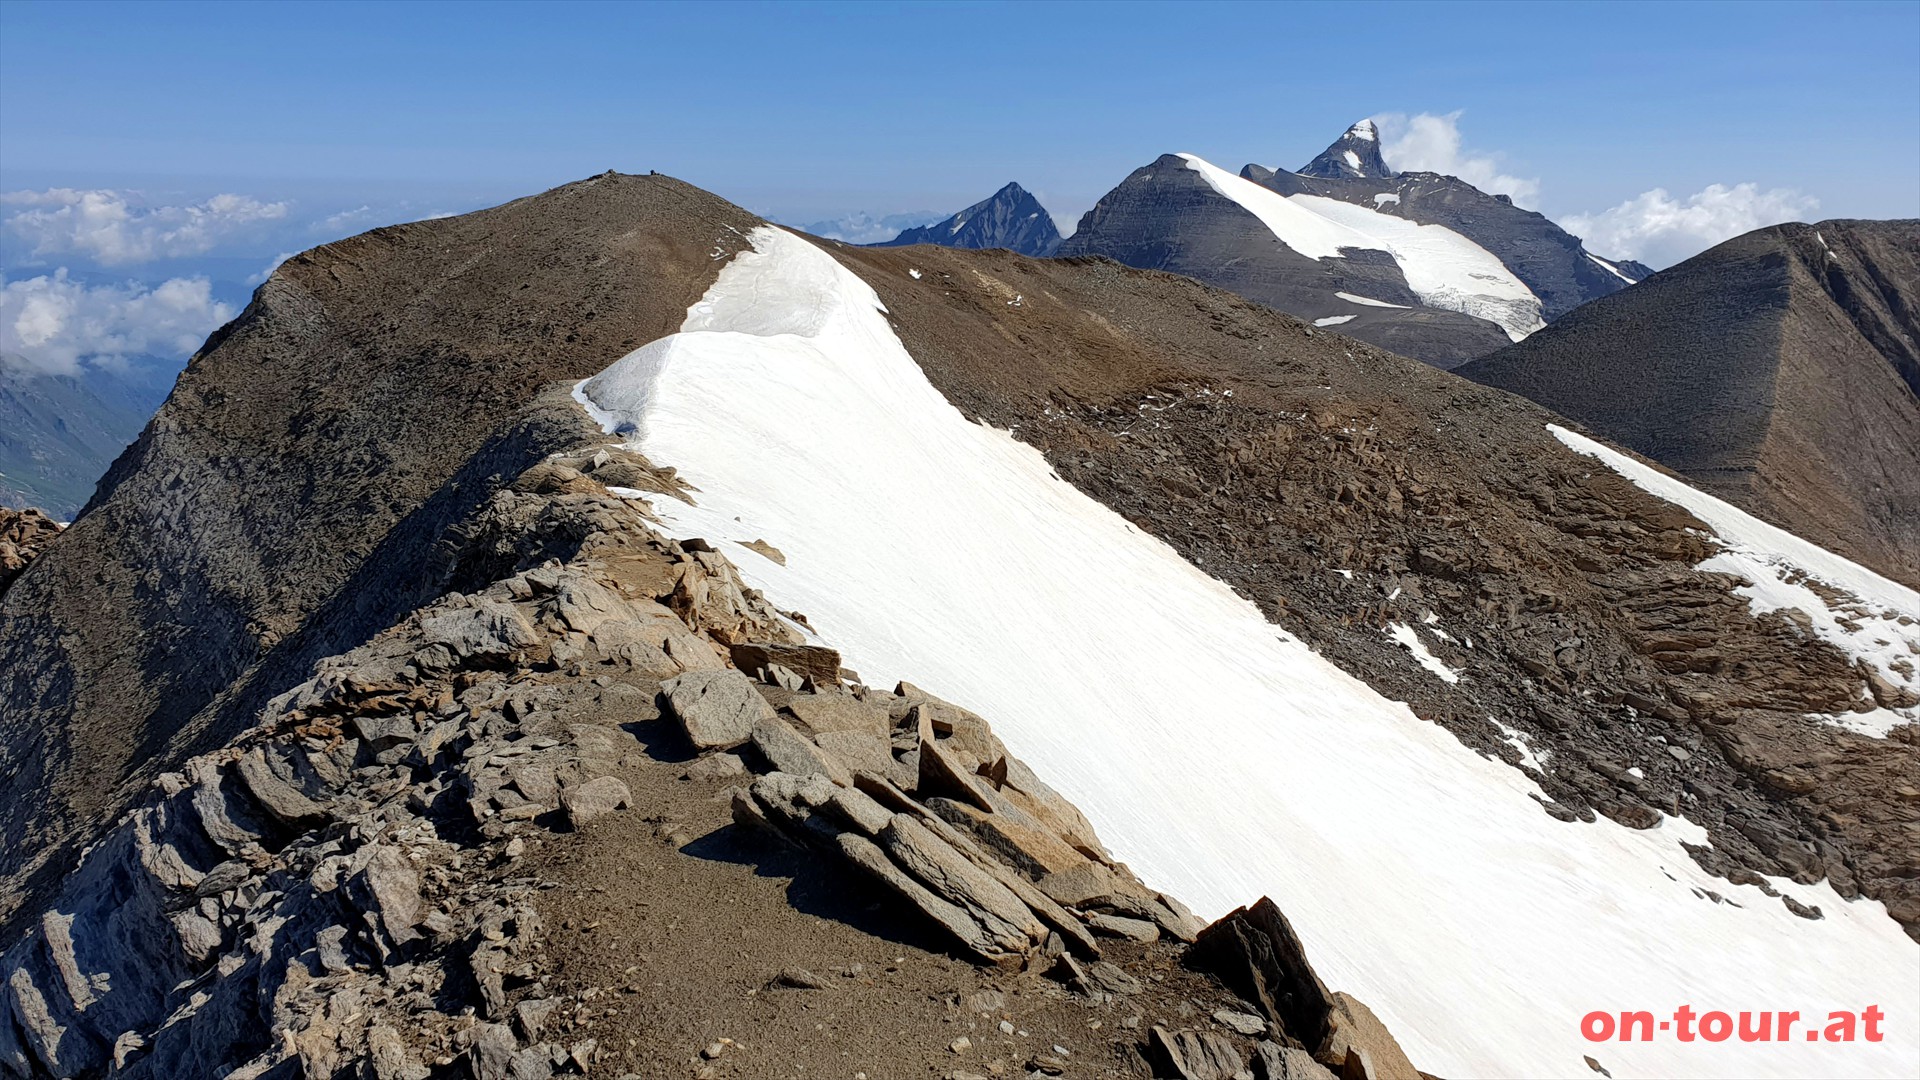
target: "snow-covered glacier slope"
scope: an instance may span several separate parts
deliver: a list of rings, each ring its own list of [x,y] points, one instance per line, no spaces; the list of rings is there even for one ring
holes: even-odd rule
[[[1338,258],[1343,247],[1386,251],[1395,259],[1413,292],[1429,307],[1456,311],[1496,323],[1516,342],[1545,326],[1540,299],[1493,254],[1460,233],[1438,225],[1424,225],[1340,200],[1305,194],[1286,196],[1229,172],[1191,154],[1180,154],[1188,168],[1198,173],[1216,193],[1235,202],[1262,222],[1283,244],[1309,259]]]
[[[1251,604],[1052,474],[1041,455],[1002,432],[970,423],[939,395],[892,332],[874,291],[821,250],[794,235],[762,227],[689,314],[682,331],[623,357],[577,392],[609,432],[631,423],[637,447],[697,487],[698,506],[656,497],[655,507],[676,534],[713,540],[777,604],[800,611],[873,684],[904,677],[986,714],[1009,745],[1087,813],[1117,856],[1209,918],[1268,893],[1290,914],[1327,981],[1371,1003],[1425,1070],[1449,1076],[1592,1077],[1581,1056],[1592,1054],[1617,1076],[1910,1076],[1916,1053],[1915,946],[1875,902],[1845,903],[1827,887],[1775,886],[1827,912],[1820,922],[1793,917],[1776,898],[1705,875],[1679,846],[1706,836],[1679,818],[1647,831],[1557,822],[1534,805],[1524,773],[1475,754],[1268,624]],[[1591,1010],[1670,1010],[1682,1004],[1704,1009],[1887,1009],[1888,1040],[1879,1044],[1586,1043],[1579,1022]],[[784,567],[740,545],[759,538],[783,551]],[[1702,900],[1693,888],[1716,890],[1740,906]]]
[[[1570,448],[1593,457],[1649,493],[1685,509],[1711,527],[1722,549],[1698,568],[1744,577],[1750,584],[1734,588],[1757,613],[1795,609],[1807,616],[1803,625],[1856,660],[1868,664],[1893,685],[1920,693],[1920,593],[1744,512],[1734,506],[1599,443],[1557,425],[1548,425],[1549,432]],[[1873,735],[1886,736],[1892,724],[1920,721],[1920,709],[1882,710],[1832,719],[1836,722]]]

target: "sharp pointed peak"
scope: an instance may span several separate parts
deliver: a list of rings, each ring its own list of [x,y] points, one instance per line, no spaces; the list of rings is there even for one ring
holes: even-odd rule
[[[1353,124],[1321,154],[1299,171],[1303,175],[1330,178],[1390,178],[1395,174],[1386,165],[1381,154],[1378,127],[1370,117]]]

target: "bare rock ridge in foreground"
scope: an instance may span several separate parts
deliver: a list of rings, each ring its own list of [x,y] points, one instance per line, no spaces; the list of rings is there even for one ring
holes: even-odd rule
[[[1920,583],[1920,220],[1777,225],[1734,238],[1623,293],[1596,302],[1532,337],[1460,370],[1468,378],[1529,397],[1686,476],[1696,485],[1772,522],[1910,585]]]
[[[660,799],[629,767],[679,734],[702,754],[654,787],[737,785],[700,800],[777,843],[801,846],[988,966],[977,977],[1050,993],[1074,1012],[1133,1016],[1089,1047],[1083,1029],[1015,1064],[1048,1075],[1096,1052],[1195,1080],[1264,1075],[1417,1077],[1398,1045],[1357,1001],[1324,990],[1284,919],[1268,900],[1207,930],[1191,960],[1227,982],[1188,978],[1222,1005],[1197,1025],[1175,1009],[1156,965],[1203,929],[1179,903],[1143,885],[1106,854],[1086,819],[1005,751],[981,717],[904,684],[894,694],[843,681],[833,650],[809,644],[704,543],[668,541],[649,529],[643,504],[609,495],[601,480],[674,482],[639,459],[600,451],[537,466],[488,503],[470,543],[494,559],[520,553],[515,572],[475,592],[439,598],[276,698],[235,742],[158,776],[134,810],[89,851],[52,906],[0,962],[0,1071],[10,1076],[528,1078],[660,1069],[666,1058],[637,1053],[592,986],[569,992],[557,955],[579,937],[567,887],[534,873],[536,856],[592,863],[577,842],[658,809]],[[743,1026],[717,1050],[763,1070],[790,1064]],[[783,969],[768,983],[770,995],[828,993],[831,984],[807,969]],[[579,540],[572,558],[533,564],[557,532]],[[1007,994],[973,989],[992,1013]],[[751,677],[727,657],[761,660]]]

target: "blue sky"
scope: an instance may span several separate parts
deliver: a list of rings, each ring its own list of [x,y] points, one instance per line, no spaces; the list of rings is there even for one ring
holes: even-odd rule
[[[233,303],[272,258],[384,222],[475,208],[608,169],[669,172],[780,220],[805,223],[853,212],[952,211],[1017,178],[1068,224],[1132,169],[1165,151],[1191,150],[1224,165],[1302,165],[1357,118],[1382,114],[1402,166],[1452,171],[1580,227],[1600,253],[1668,262],[1754,225],[1791,217],[1920,216],[1920,4],[915,5],[93,4],[0,3],[0,193],[0,265],[10,283],[65,268],[82,284],[204,275]],[[124,205],[95,204],[100,220],[146,228],[146,245],[59,234],[79,218],[44,195],[50,188],[110,192]]]

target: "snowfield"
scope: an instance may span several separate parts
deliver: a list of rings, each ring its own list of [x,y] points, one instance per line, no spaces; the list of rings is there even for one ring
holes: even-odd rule
[[[1826,913],[1822,921],[1801,920],[1756,889],[1709,877],[1679,847],[1706,834],[1680,818],[1646,831],[1556,822],[1528,797],[1538,789],[1522,771],[1481,757],[1268,624],[1254,606],[1053,474],[1037,450],[963,418],[928,381],[891,330],[875,291],[820,249],[789,233],[762,226],[671,336],[644,346],[580,385],[575,394],[607,431],[632,429],[635,447],[697,487],[699,505],[653,497],[670,532],[714,541],[775,604],[800,611],[875,686],[906,678],[984,714],[1009,746],[1086,813],[1119,858],[1211,919],[1268,893],[1290,914],[1325,981],[1372,1004],[1421,1068],[1445,1076],[1593,1077],[1581,1056],[1591,1054],[1616,1076],[1911,1076],[1916,1058],[1916,947],[1876,902],[1845,903],[1826,886],[1773,885]],[[1670,1010],[1683,1003],[1698,1009],[1886,1009],[1888,1040],[1880,1044],[1586,1043],[1578,1025],[1589,1010]],[[785,567],[737,546],[759,538],[786,553]],[[1739,906],[1703,898],[1710,888]]]
[[[1413,292],[1429,307],[1456,311],[1494,322],[1515,342],[1544,327],[1541,301],[1497,257],[1461,234],[1439,225],[1422,225],[1373,209],[1319,196],[1301,194],[1286,196],[1226,171],[1194,155],[1180,153],[1188,168],[1200,174],[1217,193],[1232,200],[1260,220],[1282,244],[1310,259],[1338,257],[1343,247],[1385,251],[1395,259]]]
[[[1751,583],[1732,590],[1747,599],[1755,614],[1796,609],[1807,617],[1806,627],[1850,656],[1867,663],[1893,684],[1920,692],[1920,593],[1756,518],[1735,507],[1595,441],[1553,424],[1548,430],[1571,449],[1594,457],[1645,491],[1688,511],[1712,528],[1723,550],[1700,564],[1699,569],[1735,575]],[[1920,721],[1920,710],[1882,710],[1829,721],[1883,738],[1893,724]],[[1809,586],[1809,581],[1821,586],[1826,596]]]

